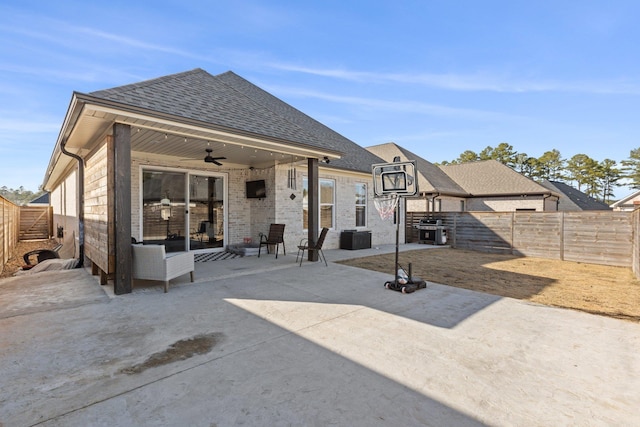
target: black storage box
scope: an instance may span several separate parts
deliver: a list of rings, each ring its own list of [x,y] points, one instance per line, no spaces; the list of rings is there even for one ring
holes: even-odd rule
[[[354,250],[371,248],[371,231],[343,230],[340,236],[340,249]]]

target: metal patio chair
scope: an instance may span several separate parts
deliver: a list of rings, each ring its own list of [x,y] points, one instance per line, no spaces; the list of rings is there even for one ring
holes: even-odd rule
[[[296,258],[296,263],[302,251],[302,256],[300,260],[300,265],[301,267],[304,256],[305,251],[317,251],[320,257],[324,262],[327,267],[328,265],[326,259],[322,250],[322,246],[326,236],[329,230],[327,227],[324,227],[319,235],[318,239],[314,244],[313,242],[309,243],[308,239],[302,239],[298,247],[298,254]]]
[[[271,224],[268,235],[265,235],[262,233],[259,234],[260,238],[259,247],[258,257],[260,257],[261,249],[262,246],[267,246],[267,253],[269,253],[269,247],[275,245],[276,247],[276,260],[278,257],[279,244],[282,244],[283,246],[284,255],[286,255],[286,249],[283,238],[284,232],[285,224]]]

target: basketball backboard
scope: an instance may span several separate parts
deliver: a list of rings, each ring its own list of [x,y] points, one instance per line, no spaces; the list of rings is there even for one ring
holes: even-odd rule
[[[381,196],[395,194],[399,196],[413,196],[417,194],[418,190],[416,170],[416,166],[415,161],[398,162],[377,164],[372,164],[372,172],[374,184],[374,195]]]

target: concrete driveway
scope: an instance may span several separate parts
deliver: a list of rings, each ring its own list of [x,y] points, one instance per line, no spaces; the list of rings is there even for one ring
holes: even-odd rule
[[[392,276],[335,264],[305,263],[299,268],[291,253],[286,256],[251,257],[198,264],[195,283],[189,283],[188,276],[173,281],[168,294],[163,294],[161,285],[138,286],[132,294],[115,297],[84,270],[46,273],[39,277],[0,280],[0,426],[6,426],[306,426],[461,426],[640,425],[640,324],[532,304],[430,283],[427,289],[406,295],[383,289],[383,283]],[[360,251],[325,251],[330,260],[393,250],[389,247]],[[403,245],[403,249],[438,250],[427,246]]]

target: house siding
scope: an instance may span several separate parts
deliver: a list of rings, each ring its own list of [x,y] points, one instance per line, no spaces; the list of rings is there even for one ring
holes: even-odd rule
[[[58,228],[62,228],[63,237],[56,237],[59,243],[63,244],[62,256],[71,257],[78,253],[79,237],[79,230],[77,210],[78,208],[78,201],[77,188],[78,182],[77,165],[66,176],[52,191],[50,197],[50,202],[53,213],[53,228],[54,236],[57,236]]]
[[[478,198],[471,198],[467,199],[467,211],[485,211],[506,212],[515,211],[519,209],[523,209],[539,211],[544,211],[544,202],[542,196],[532,196],[528,197],[524,196],[517,196],[513,197]]]
[[[109,160],[108,147],[110,136],[101,146],[85,159],[85,190],[84,194],[85,212],[85,255],[90,260],[106,274],[115,272],[115,264],[113,242],[111,238],[114,226],[109,198],[109,188],[113,188],[111,183],[113,174],[108,173],[113,166]]]

